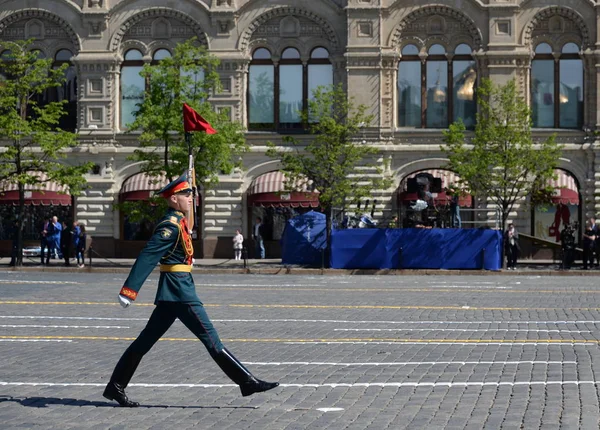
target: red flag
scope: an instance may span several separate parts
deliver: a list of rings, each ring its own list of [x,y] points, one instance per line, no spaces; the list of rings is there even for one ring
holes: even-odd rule
[[[205,119],[192,108],[188,105],[184,103],[183,106],[183,114],[184,128],[185,132],[199,131],[203,131],[209,134],[216,134],[217,132]]]

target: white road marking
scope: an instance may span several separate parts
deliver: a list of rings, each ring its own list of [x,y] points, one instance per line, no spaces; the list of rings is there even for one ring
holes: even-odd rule
[[[46,339],[0,339],[0,342],[69,342],[67,343],[74,342],[71,340],[66,340]]]
[[[114,328],[125,329],[131,328],[127,326],[89,326],[67,325],[0,325],[0,328],[75,328],[90,329],[105,328],[110,329]]]
[[[330,407],[328,408],[324,407],[322,408],[316,408],[317,411],[326,412],[337,412],[345,410],[343,409],[345,408],[334,407]]]
[[[80,282],[68,281],[52,281],[42,280],[38,281],[30,280],[0,280],[1,285],[2,284],[63,284],[78,285],[82,285],[84,284]]]
[[[394,345],[437,345],[488,346],[492,345],[499,346],[525,346],[529,345],[536,346],[569,345],[573,346],[575,345],[598,346],[598,342],[582,341],[577,341],[573,342],[569,341],[561,342],[506,342],[436,342],[437,341],[405,342],[371,341],[362,342],[364,341],[346,341],[342,342],[338,341],[328,341],[314,342],[310,341],[300,342],[295,342],[291,341],[282,343],[292,345],[331,345],[335,344],[352,345],[373,345],[377,344]]]
[[[587,324],[600,324],[600,320],[547,321],[387,321],[383,320],[379,321],[369,320],[334,320],[312,319],[214,319],[211,321],[228,322],[293,322],[316,323],[370,324],[422,324],[477,324],[481,325],[488,324]]]
[[[386,331],[448,331],[471,332],[497,332],[501,331],[512,332],[548,332],[571,333],[590,333],[591,331],[550,329],[523,329],[501,328],[479,329],[442,328],[347,328],[340,328],[333,331],[377,331],[381,332]]]
[[[280,384],[278,388],[364,388],[377,387],[381,388],[392,387],[402,388],[405,387],[482,387],[489,386],[493,387],[504,386],[524,386],[577,385],[600,385],[600,381],[588,380],[572,380],[568,381],[519,381],[511,382],[507,381],[491,382],[397,382],[376,383],[334,383],[312,384]],[[12,382],[0,381],[0,386],[29,386],[52,387],[70,387],[74,386],[83,387],[104,387],[107,383],[78,383],[44,382]],[[222,388],[237,387],[237,384],[165,384],[143,383],[130,383],[128,387],[161,388]]]
[[[249,362],[243,361],[244,365],[263,366],[301,365],[330,366],[352,367],[350,366],[402,366],[437,365],[447,365],[451,364],[468,365],[492,365],[496,364],[507,365],[518,365],[522,364],[539,365],[537,364],[545,365],[558,364],[562,365],[567,364],[577,364],[577,361],[434,361],[412,362],[377,362],[355,363],[314,362]]]
[[[4,316],[0,315],[0,319],[62,319],[88,320],[97,320],[120,321],[147,321],[149,318],[122,318],[114,317],[116,318],[104,317],[89,317],[67,316],[12,316]]]
[[[440,320],[434,321],[390,321],[382,320],[378,321],[374,320],[341,320],[319,319],[212,319],[213,322],[254,322],[258,323],[277,322],[308,323],[332,323],[355,324],[384,324],[388,325],[405,324],[470,324],[487,325],[491,324],[516,325],[554,325],[577,324],[600,324],[600,320],[577,320],[521,321],[444,321]],[[147,321],[149,317],[143,318],[103,317],[60,316],[13,315],[0,315],[0,319],[63,319],[86,320],[121,321]]]

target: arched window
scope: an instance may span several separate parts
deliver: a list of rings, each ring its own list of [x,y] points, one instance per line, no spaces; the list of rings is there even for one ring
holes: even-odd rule
[[[445,49],[442,45],[434,44],[429,49],[426,64],[426,107],[425,111],[426,123],[426,128],[446,128],[448,125],[448,101],[449,97],[448,84],[448,63]]]
[[[279,63],[275,65],[270,51],[264,48],[259,48],[254,51],[249,70],[248,99],[248,121],[250,130],[279,130],[304,129],[300,112],[308,108],[308,101],[312,96],[314,89],[322,85],[331,85],[333,81],[333,69],[329,59],[329,52],[323,47],[314,48],[311,52],[308,62],[303,62],[300,53],[296,48],[288,47],[281,52]]]
[[[171,56],[171,54],[169,50],[161,48],[161,49],[156,50],[153,55],[153,59],[152,64],[156,64],[161,60],[172,57]]]
[[[453,89],[452,114],[453,112],[452,121],[456,121],[461,120],[467,128],[472,128],[475,126],[476,106],[476,88],[477,78],[476,65],[471,55],[472,50],[470,46],[466,44],[460,44],[455,48],[452,63],[452,70],[453,76],[452,85]]]
[[[144,64],[143,55],[139,50],[131,49],[126,52],[121,70],[121,103],[120,107],[121,113],[121,127],[127,127],[127,125],[133,122],[135,118],[134,113],[138,109],[136,105],[143,101],[145,86],[145,80],[140,74]]]
[[[61,101],[66,100],[67,102],[64,106],[66,113],[59,121],[59,127],[64,130],[73,131],[77,128],[77,82],[75,66],[70,62],[73,54],[70,50],[64,49],[60,49],[55,55],[53,64],[53,68],[60,68],[66,63],[68,66],[65,71],[65,82],[59,87],[54,88],[50,93],[50,101]]]
[[[398,82],[398,100],[399,122],[399,127],[421,127],[422,123],[422,100],[421,87],[422,81],[421,77],[422,71],[422,64],[418,55],[419,51],[417,47],[411,44],[404,47],[401,52],[402,58],[399,65]]]
[[[297,128],[302,126],[301,112],[303,109],[303,96],[305,85],[303,78],[303,67],[299,51],[294,48],[288,48],[283,51],[279,65],[279,126],[282,128]]]
[[[398,72],[398,126],[406,127],[447,128],[449,123],[461,119],[468,128],[474,126],[476,109],[475,98],[477,75],[476,66],[471,54],[471,48],[465,44],[460,44],[455,48],[452,62],[448,62],[446,50],[441,44],[435,44],[430,47],[424,63],[419,55],[419,50],[416,45],[410,44],[403,47]]]
[[[551,46],[547,43],[541,43],[536,46],[531,69],[531,91],[533,126],[543,128],[581,128],[583,124],[583,63],[579,55],[580,47],[574,43],[566,43],[562,48],[559,56],[555,56]]]
[[[320,86],[333,86],[333,67],[329,59],[329,52],[323,47],[314,48],[311,53],[308,65],[308,100],[312,100],[314,91]]]
[[[274,110],[275,76],[273,64],[270,51],[264,48],[259,48],[254,53],[249,69],[248,100],[248,117],[249,129],[255,130],[268,129],[273,128],[275,121]]]

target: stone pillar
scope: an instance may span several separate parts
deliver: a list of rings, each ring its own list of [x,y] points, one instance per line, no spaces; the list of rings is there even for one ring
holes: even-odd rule
[[[352,0],[347,8],[348,34],[348,44],[346,52],[346,68],[348,95],[354,98],[355,104],[367,106],[367,113],[375,117],[371,127],[378,127],[382,125],[381,55],[380,51],[381,41],[381,12],[378,0],[364,1]]]
[[[246,110],[244,103],[246,99],[246,86],[249,60],[240,56],[232,58],[231,53],[227,53],[227,57],[218,55],[220,63],[217,69],[220,76],[221,86],[221,91],[211,96],[211,101],[218,111],[225,110],[229,110],[231,120],[246,125],[247,119],[245,114]]]
[[[81,52],[72,59],[77,69],[78,87],[78,129],[82,134],[100,131],[111,134],[118,124],[118,120],[115,114],[115,107],[118,101],[118,58],[111,52],[93,53]]]

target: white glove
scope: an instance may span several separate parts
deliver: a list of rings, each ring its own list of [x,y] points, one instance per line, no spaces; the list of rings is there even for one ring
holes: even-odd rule
[[[128,298],[124,296],[119,294],[118,297],[119,302],[122,307],[125,308],[129,307],[131,305],[132,301]]]

